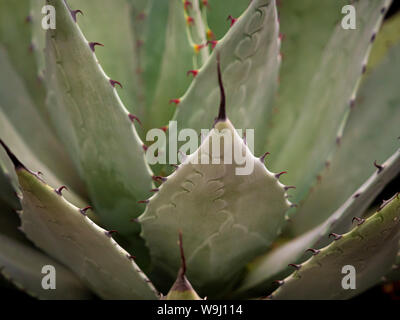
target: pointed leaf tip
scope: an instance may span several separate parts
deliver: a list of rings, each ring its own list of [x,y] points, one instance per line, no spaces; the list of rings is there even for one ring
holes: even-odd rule
[[[179,231],[179,241],[178,241],[180,253],[181,261],[181,266],[179,270],[177,278],[166,297],[166,300],[201,300],[201,299],[191,285],[186,276],[186,261],[184,253],[182,237],[182,233],[183,232]]]
[[[2,139],[0,139],[0,143],[1,145],[4,149],[8,156],[12,162],[16,170],[19,169],[26,169],[26,168],[12,152],[9,148],[4,142]]]
[[[181,264],[182,274],[185,275],[186,273],[186,262],[183,247],[182,232],[180,229],[179,234],[179,244],[181,260]]]
[[[218,118],[217,116],[216,122],[223,121],[227,120],[226,119],[226,103],[225,92],[223,84],[222,79],[220,64],[220,54],[221,53],[217,52],[216,57],[217,63],[218,83],[219,85],[221,98],[220,99],[220,104]]]

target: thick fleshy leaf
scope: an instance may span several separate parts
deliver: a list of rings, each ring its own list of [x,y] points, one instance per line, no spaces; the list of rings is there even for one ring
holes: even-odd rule
[[[29,146],[29,142],[24,142],[23,138],[17,133],[13,126],[12,126],[3,112],[0,105],[0,138],[8,145],[12,146],[14,153],[20,158],[25,160],[26,165],[36,172],[40,172],[43,176],[43,177],[52,187],[57,188],[66,183],[67,182],[61,182],[58,177],[54,176],[53,171],[40,161],[32,151]],[[14,191],[18,192],[18,181],[14,173],[13,174],[12,166],[8,165],[9,160],[5,158],[4,152],[1,149],[0,154],[1,154],[0,159],[1,165],[6,168],[7,174],[13,178],[13,183]],[[66,193],[66,198],[75,205],[84,207],[88,204],[70,188],[68,193]],[[44,136],[42,141],[46,141]],[[67,187],[71,187],[68,183]]]
[[[94,292],[99,296],[106,299],[155,299],[157,295],[155,289],[133,260],[132,256],[119,246],[112,238],[112,231],[107,231],[99,227],[86,216],[85,211],[74,206],[64,199],[61,193],[62,189],[53,189],[44,183],[36,174],[25,168],[8,149],[8,155],[13,161],[22,191],[22,209],[20,216],[22,223],[21,229],[34,244],[67,266]]]
[[[357,188],[376,169],[373,165],[374,161],[379,165],[399,147],[399,140],[400,104],[400,93],[398,89],[397,79],[400,72],[400,44],[390,49],[383,62],[375,68],[363,84],[359,92],[354,108],[350,114],[347,126],[338,149],[330,160],[328,165],[321,174],[321,179],[315,186],[294,216],[291,229],[296,236],[321,223],[331,215]]]
[[[124,106],[120,100],[115,87],[119,85],[106,76],[74,19],[76,12],[70,10],[65,1],[52,0],[47,2],[55,7],[57,14],[57,28],[53,30],[49,29],[47,33],[46,54],[47,72],[46,76],[51,98],[56,103],[48,107],[49,111],[69,152],[72,156],[86,182],[90,196],[103,224],[109,228],[116,229],[124,235],[139,231],[129,224],[129,219],[138,216],[143,208],[137,202],[147,197],[152,187],[151,171],[146,164],[141,142]]]
[[[267,137],[267,147],[271,154],[271,166],[279,166],[278,162],[273,161],[286,142],[296,122],[304,109],[304,101],[309,91],[309,85],[313,78],[319,71],[324,51],[335,28],[342,17],[341,8],[349,2],[345,0],[325,1],[303,0],[301,1],[279,1],[278,8],[279,18],[281,25],[282,49],[282,64],[279,76],[279,85],[277,103],[277,107],[268,122],[269,130]]]
[[[45,88],[38,73],[35,54],[38,50],[35,43],[31,42],[33,23],[29,10],[30,6],[29,1],[14,1],[0,0],[0,105],[2,110],[15,129],[31,147],[33,152],[37,158],[53,171],[53,174],[61,179],[84,198],[86,194],[85,188],[71,160],[65,151],[48,121],[48,115],[45,109]],[[2,133],[2,138],[6,140],[6,134]]]
[[[87,0],[83,1],[77,0],[67,0],[71,8],[82,10],[84,16],[79,19],[79,25],[87,40],[94,44],[96,52],[96,56],[105,72],[110,78],[117,80],[123,85],[123,90],[119,90],[119,96],[128,110],[141,118],[142,114],[139,110],[140,106],[136,96],[136,88],[138,84],[136,72],[136,60],[134,54],[134,39],[132,34],[130,4],[125,0]],[[104,46],[104,48],[95,45],[96,42]]]
[[[317,249],[326,245],[329,239],[328,234],[332,232],[339,233],[348,231],[348,227],[352,222],[352,218],[362,216],[376,196],[380,193],[386,184],[400,172],[400,148],[386,162],[382,164],[384,169],[378,172],[378,170],[339,208],[324,222],[311,230],[279,246],[254,262],[237,291],[238,296],[244,292],[250,292],[256,295],[263,294],[272,281],[289,275],[292,269],[287,267],[289,263],[302,263],[310,254],[304,252],[311,247]]]
[[[363,71],[364,72],[373,39],[378,31],[384,16],[382,8],[387,8],[392,0],[369,0],[355,2],[354,6],[357,13],[356,30],[346,30],[342,28],[341,21],[337,24],[334,32],[325,48],[316,72],[307,87],[307,93],[301,101],[293,100],[292,104],[299,104],[299,114],[295,116],[296,121],[284,136],[276,137],[271,133],[269,139],[273,140],[276,146],[271,148],[271,168],[282,167],[289,173],[284,181],[296,185],[297,191],[293,201],[297,202],[306,196],[311,186],[315,181],[317,176],[330,156],[341,136],[340,130],[344,123],[356,94]],[[274,124],[279,127],[280,121]]]
[[[172,117],[175,110],[169,101],[172,99],[179,98],[185,91],[190,83],[190,77],[187,76],[187,72],[193,68],[193,61],[194,49],[188,40],[186,32],[186,23],[182,1],[178,0],[161,1],[153,0],[150,7],[148,17],[146,18],[147,26],[143,36],[139,36],[139,40],[143,42],[142,49],[142,61],[141,65],[142,75],[145,87],[145,94],[146,107],[148,114],[145,118],[144,128],[155,128],[165,126]]]
[[[154,267],[153,278],[156,283],[161,282],[162,286],[170,287],[179,269],[180,259],[176,244],[177,234],[182,232],[185,243],[187,274],[195,289],[202,295],[213,297],[219,297],[234,284],[235,277],[242,271],[246,263],[266,250],[272,242],[280,233],[285,222],[285,213],[290,204],[285,198],[285,188],[278,180],[279,176],[269,172],[259,158],[255,158],[239,136],[229,120],[217,122],[214,128],[205,139],[199,149],[188,157],[173,174],[169,176],[149,202],[143,215],[139,217],[142,227],[142,234],[149,247]],[[247,165],[239,164],[238,157],[231,157],[231,165],[225,160],[233,152],[242,152]],[[219,160],[220,164],[212,163]],[[218,150],[218,141],[221,146]]]
[[[165,298],[165,300],[202,300],[198,295],[191,285],[189,281],[187,279],[185,275],[180,272],[179,273],[177,279],[173,285],[169,292]]]
[[[32,41],[32,23],[30,15],[30,1],[14,1],[0,0],[0,43],[7,53],[12,66],[21,77],[23,85],[40,113],[44,119],[48,119],[46,110],[44,106],[45,90],[43,85],[38,77],[38,70],[34,52],[36,49]]]
[[[24,236],[22,232],[18,229],[20,222],[16,211],[21,209],[20,202],[16,192],[18,189],[18,179],[12,164],[2,147],[0,150],[0,275],[12,283],[18,288],[33,296],[43,299],[83,299],[91,297],[91,294],[76,277],[72,272],[62,265],[46,255],[33,246]],[[42,268],[47,265],[55,266],[56,272],[56,290],[45,290],[42,286],[42,279],[46,275],[42,273]]]
[[[30,245],[6,236],[0,231],[0,274],[15,285],[19,289],[31,295],[40,299],[88,299],[92,297],[91,293],[69,269]],[[41,273],[44,266],[51,266],[55,268],[56,274],[56,290],[45,290],[42,286],[42,281],[46,274]],[[3,210],[1,208],[0,218],[2,221]],[[16,214],[14,211],[6,214]]]
[[[398,193],[391,199],[385,202],[383,207],[371,217],[361,222],[350,232],[341,236],[301,265],[297,266],[297,270],[287,278],[283,280],[283,284],[269,297],[273,299],[348,299],[366,290],[380,281],[381,277],[389,270],[396,259],[400,237],[400,197]],[[354,288],[344,288],[343,284],[352,283],[347,278],[355,275]],[[347,270],[343,271],[345,267],[350,267],[352,271]]]
[[[44,75],[45,62],[44,59],[45,37],[45,32],[42,26],[42,19],[44,18],[44,14],[42,12],[43,6],[46,5],[46,0],[30,0],[30,10],[28,18],[31,28],[31,32],[33,52],[36,58],[37,72],[40,80],[42,80]],[[44,111],[47,113],[47,110]]]
[[[218,103],[219,96],[215,66],[215,50],[220,53],[227,95],[227,103],[229,107],[232,121],[239,129],[255,129],[255,151],[260,154],[265,143],[266,122],[273,106],[277,84],[277,79],[280,62],[279,53],[280,42],[275,1],[267,0],[253,0],[247,10],[215,47],[214,52],[202,67],[186,93],[181,99],[174,117],[177,122],[179,128],[192,128],[199,132],[203,128],[208,128],[213,121],[213,111]]]
[[[207,41],[212,39],[208,39],[210,35],[208,33],[206,17],[205,18],[206,9],[204,5],[200,4],[200,0],[190,1],[190,5],[184,3],[184,11],[186,20],[187,30],[187,34],[189,42],[192,45],[193,49],[195,45],[201,46],[201,50],[194,50],[193,65],[194,69],[198,69],[207,61],[209,57],[210,51],[209,45],[207,45]]]
[[[176,280],[164,300],[201,300],[201,299],[193,288],[186,276],[186,260],[184,254],[182,238],[182,234],[179,234],[179,242],[181,257],[181,267],[179,270]]]

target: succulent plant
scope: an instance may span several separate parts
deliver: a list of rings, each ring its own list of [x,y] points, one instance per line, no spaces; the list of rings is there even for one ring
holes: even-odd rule
[[[15,286],[40,299],[168,299],[234,298],[301,299],[349,299],[386,279],[399,280],[400,198],[398,193],[378,207],[373,201],[400,172],[399,126],[400,120],[400,94],[397,86],[400,69],[400,15],[395,15],[381,25],[392,1],[388,0],[331,1],[263,0],[208,1],[204,0],[46,0],[0,0],[0,257],[0,273]],[[147,164],[145,137],[149,129],[158,128],[170,134],[169,120],[176,120],[177,129],[192,128],[201,136],[201,129],[212,129],[197,150],[186,156],[175,170],[164,164]],[[239,150],[253,169],[248,175],[237,175],[241,162],[205,164],[199,160],[220,158],[211,147],[222,138],[222,129],[230,139],[222,146]],[[355,7],[357,28],[345,30],[341,24],[343,7],[350,4]],[[44,290],[42,267],[51,265],[56,269],[57,290]],[[55,7],[56,29],[42,30],[43,5]],[[354,267],[357,287],[349,289],[342,287],[344,265]],[[235,128],[255,130],[253,150]],[[165,144],[160,152],[176,156]]]

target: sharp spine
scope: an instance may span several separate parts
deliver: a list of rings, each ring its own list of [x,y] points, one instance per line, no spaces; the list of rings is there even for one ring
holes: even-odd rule
[[[59,196],[62,196],[62,190],[64,190],[64,189],[68,191],[68,188],[64,185],[62,186],[61,186],[58,188],[54,190]]]

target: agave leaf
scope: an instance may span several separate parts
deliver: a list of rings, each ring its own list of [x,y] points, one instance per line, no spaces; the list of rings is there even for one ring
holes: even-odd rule
[[[2,110],[0,105],[0,136],[2,140],[9,145],[12,145],[15,153],[19,158],[24,158],[27,165],[36,172],[40,172],[48,183],[55,188],[57,188],[62,185],[61,181],[52,173],[53,171],[40,161],[27,145],[19,134],[15,130],[8,120]],[[0,165],[4,168],[7,175],[13,179],[11,185],[15,192],[18,192],[18,181],[13,171],[9,161],[5,156],[4,152],[1,149],[0,154]],[[66,193],[66,198],[75,205],[83,207],[87,205],[86,201],[85,201],[72,190],[69,189],[69,193]],[[45,142],[45,137],[43,137],[43,138]]]
[[[92,295],[75,276],[72,272],[67,269],[62,265],[33,247],[32,243],[29,242],[18,229],[20,222],[16,211],[21,209],[20,201],[16,193],[18,182],[13,165],[3,149],[1,147],[0,154],[0,274],[11,282],[20,289],[25,291],[31,295],[43,299],[83,299],[88,298]],[[41,283],[44,276],[41,272],[43,266],[52,264],[56,269],[56,282],[57,290],[44,290]]]
[[[33,52],[36,58],[37,72],[40,79],[43,79],[44,74],[45,62],[44,56],[45,40],[45,32],[42,26],[42,20],[44,16],[42,9],[46,2],[45,0],[30,0],[30,7],[29,22],[31,25],[31,38],[32,44],[34,49]],[[46,115],[48,111],[45,109]]]
[[[282,285],[269,297],[275,299],[348,299],[364,291],[379,282],[381,277],[389,270],[396,259],[400,237],[400,198],[398,193],[392,199],[388,200],[380,210],[346,234],[321,250],[298,268],[294,273],[284,280]],[[346,290],[342,287],[342,280],[345,276],[341,269],[347,265],[354,266],[356,280],[354,289]]]
[[[244,292],[251,292],[255,294],[261,294],[260,289],[267,287],[272,281],[290,274],[291,269],[286,266],[291,263],[301,263],[310,255],[303,253],[309,248],[319,249],[326,244],[328,240],[328,234],[332,232],[338,233],[347,231],[353,217],[360,217],[387,183],[400,172],[400,148],[383,164],[384,168],[381,172],[376,171],[353,195],[324,222],[307,232],[283,244],[255,261],[250,270],[237,290],[238,296]]]
[[[102,67],[107,75],[123,84],[123,90],[120,90],[119,94],[127,109],[141,118],[142,114],[139,110],[140,106],[135,95],[135,88],[138,86],[136,72],[136,63],[134,57],[134,37],[133,39],[130,17],[130,4],[125,0],[88,0],[84,1],[74,0],[69,0],[68,4],[73,8],[81,10],[85,14],[79,21],[79,26],[87,39],[91,42],[97,42],[105,46],[102,48],[96,46],[96,55]]]
[[[34,248],[24,245],[0,234],[0,274],[13,283],[18,288],[35,297],[42,299],[90,299],[92,295],[89,290],[85,288],[72,272],[62,265]],[[52,265],[56,271],[56,290],[44,290],[41,284],[45,274],[42,274],[42,268],[47,265]]]
[[[69,157],[66,153],[48,121],[48,115],[45,109],[45,88],[37,72],[34,52],[37,52],[36,45],[31,43],[32,23],[29,13],[29,1],[12,1],[0,0],[0,105],[8,119],[23,138],[28,141],[37,158],[52,170],[54,174],[64,181],[73,189],[84,197],[86,194],[84,186],[77,173]],[[1,135],[4,140],[5,135]]]
[[[328,43],[336,25],[342,17],[341,9],[348,1],[343,0],[337,1],[321,1],[305,0],[303,1],[280,1],[278,7],[279,17],[281,24],[282,51],[283,59],[280,75],[277,103],[278,107],[269,120],[270,132],[267,145],[272,157],[281,149],[295,123],[303,109],[303,102],[308,91],[309,85],[314,75],[318,72],[325,47]],[[276,165],[272,160],[271,165]]]
[[[151,6],[147,20],[148,25],[144,37],[139,39],[144,42],[143,46],[142,61],[143,78],[145,85],[145,99],[147,107],[149,113],[145,120],[145,128],[155,128],[165,126],[172,117],[175,110],[169,103],[170,100],[180,97],[185,91],[190,83],[190,79],[187,75],[187,71],[193,69],[193,61],[194,49],[188,40],[186,32],[186,23],[182,1],[178,0],[160,1],[153,0]],[[160,30],[165,30],[165,32],[160,32]]]
[[[6,149],[9,156],[13,161],[22,192],[22,211],[20,217],[22,224],[21,229],[34,244],[67,266],[94,292],[101,297],[107,299],[156,299],[156,291],[150,282],[133,260],[131,256],[112,239],[112,233],[99,227],[86,216],[85,211],[74,206],[64,199],[61,193],[62,189],[53,189],[42,181],[38,176],[28,169],[12,154],[10,150]]]
[[[201,299],[188,280],[186,276],[186,260],[184,254],[182,239],[182,235],[180,232],[179,237],[179,242],[181,257],[181,266],[178,273],[177,278],[170,290],[164,300],[201,300]]]
[[[266,250],[280,232],[285,222],[285,213],[290,204],[285,198],[285,190],[283,185],[279,183],[276,176],[267,170],[260,158],[255,158],[244,144],[229,120],[220,120],[206,138],[198,150],[188,157],[173,174],[169,176],[149,202],[143,215],[139,217],[142,227],[142,234],[148,245],[154,266],[153,279],[169,279],[169,284],[162,283],[163,286],[170,286],[180,266],[180,258],[176,246],[177,233],[182,232],[185,242],[187,274],[196,289],[203,295],[219,296],[232,285],[235,278],[242,270],[246,263]],[[246,175],[238,175],[236,169],[244,166],[239,165],[236,158],[232,158],[232,164],[222,163],[223,157],[233,150],[243,150],[247,163],[255,167]],[[220,152],[220,157],[211,148],[216,146],[212,139],[216,139],[222,145],[222,139],[226,139]],[[220,159],[222,164],[212,164],[213,159]],[[225,151],[225,142],[228,147],[229,152]],[[207,160],[211,164],[203,164]]]
[[[66,2],[52,0],[47,2],[55,7],[57,14],[57,28],[54,30],[48,29],[46,46],[47,80],[52,99],[56,99],[56,104],[51,106],[49,110],[54,121],[67,148],[78,166],[87,184],[90,196],[104,225],[112,229],[116,229],[124,235],[135,231],[128,219],[136,217],[141,212],[142,208],[137,202],[148,196],[152,187],[151,172],[145,161],[142,143],[113,85],[118,85],[105,75],[89,45],[74,20],[76,12],[69,9]]]
[[[376,67],[365,81],[359,92],[354,108],[351,112],[340,146],[321,175],[321,179],[310,193],[293,218],[291,229],[296,236],[325,221],[335,209],[339,207],[376,168],[372,165],[375,160],[379,165],[398,148],[400,142],[397,138],[399,134],[400,104],[400,94],[396,80],[400,71],[400,44],[390,49],[384,60]]]
[[[165,298],[165,300],[202,300],[193,288],[190,283],[187,279],[185,275],[180,272],[178,273],[177,279],[170,290]]]
[[[30,1],[14,1],[0,0],[0,43],[6,50],[12,65],[21,77],[26,90],[31,97],[38,110],[45,119],[48,119],[47,112],[44,106],[45,92],[43,85],[38,78],[38,70],[34,52],[36,48],[32,42],[32,29],[30,13]]]
[[[303,199],[330,155],[340,137],[337,136],[339,130],[348,114],[349,108],[355,98],[361,76],[365,69],[372,42],[378,30],[383,19],[382,8],[387,8],[392,0],[367,0],[354,3],[357,14],[357,24],[355,30],[347,30],[343,29],[340,21],[336,26],[333,34],[325,48],[317,68],[318,72],[312,75],[312,80],[307,85],[307,93],[300,101],[296,100],[298,113],[293,115],[296,120],[291,126],[289,131],[282,136],[276,137],[271,133],[269,139],[275,143],[275,147],[268,148],[271,153],[271,168],[282,167],[288,170],[289,174],[285,182],[289,182],[297,187],[294,202]],[[277,121],[276,126],[280,125]]]
[[[0,206],[0,274],[13,283],[15,286],[31,295],[40,299],[89,299],[92,295],[89,290],[85,288],[75,275],[64,266],[32,246],[32,245],[17,228],[19,224],[19,220],[15,211],[1,203]],[[44,290],[41,284],[43,277],[42,268],[47,265],[55,266],[56,274],[56,290]]]
[[[199,52],[194,51],[194,68],[197,69],[207,61],[209,57],[209,45],[206,44],[208,40],[206,23],[204,14],[205,10],[204,5],[201,5],[199,0],[195,0],[190,2],[190,6],[184,3],[184,9],[186,21],[187,29],[187,34],[189,41],[193,47],[195,44],[203,46]]]
[[[279,50],[278,27],[275,1],[267,0],[253,0],[247,10],[222,39],[218,43],[214,51],[218,51],[221,57],[223,74],[224,75],[227,94],[227,101],[231,111],[231,120],[239,128],[245,129],[250,128],[255,130],[255,151],[261,153],[261,146],[265,145],[264,139],[266,127],[265,123],[272,108],[276,90],[278,69],[279,69]],[[212,54],[205,65],[201,69],[186,93],[181,99],[174,117],[177,122],[179,128],[192,128],[200,132],[200,128],[208,128],[213,121],[213,111],[218,102],[218,92],[215,67],[215,54]],[[263,83],[263,90],[259,90],[259,83]]]

